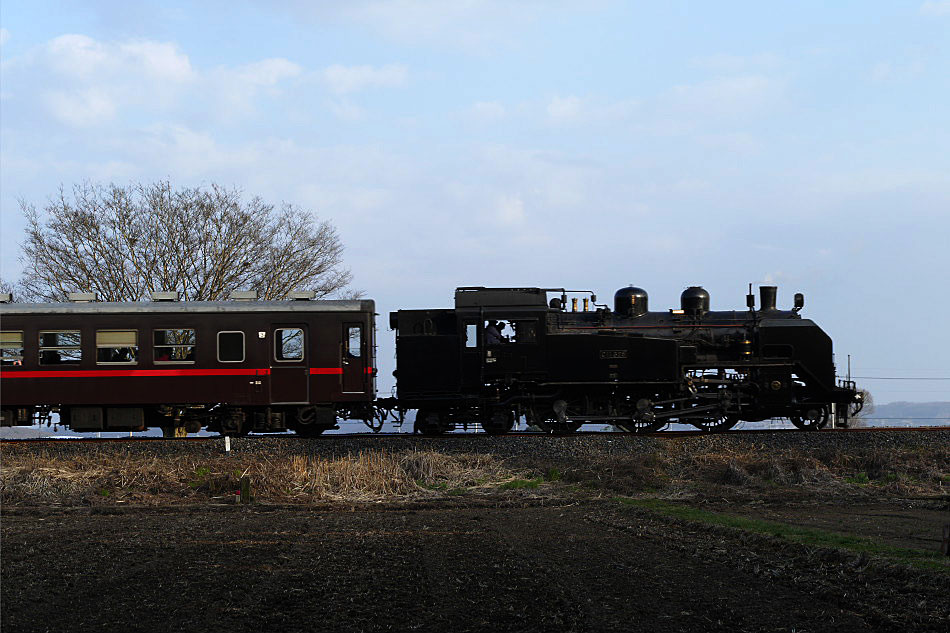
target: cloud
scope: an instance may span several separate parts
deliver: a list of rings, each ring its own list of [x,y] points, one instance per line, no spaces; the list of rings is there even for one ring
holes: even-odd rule
[[[268,6],[275,6],[297,20],[307,20],[316,23],[334,22],[360,26],[393,41],[412,46],[426,46],[433,45],[458,49],[478,55],[492,55],[502,48],[518,45],[525,41],[526,34],[540,22],[551,19],[564,19],[565,14],[595,12],[610,4],[605,0],[452,0],[440,2],[429,0],[348,0],[344,2],[314,2],[310,0],[271,0]]]
[[[408,77],[408,70],[406,66],[395,64],[391,64],[378,67],[366,65],[352,66],[332,65],[323,70],[322,76],[328,87],[334,94],[346,94],[356,92],[373,87],[400,87],[406,84]]]
[[[238,67],[229,72],[237,82],[259,86],[272,86],[285,79],[296,77],[302,73],[302,69],[299,65],[282,58],[271,58]]]
[[[884,62],[880,62],[873,67],[870,74],[872,80],[876,82],[882,82],[899,79],[904,79],[921,74],[925,69],[925,64],[920,60],[898,63]]]
[[[223,67],[205,74],[207,83],[212,87],[207,93],[223,104],[230,118],[245,116],[252,112],[255,99],[262,93],[274,95],[280,93],[279,85],[283,82],[303,75],[303,67],[283,58],[270,58],[256,62],[231,68]]]
[[[55,117],[66,124],[78,127],[85,127],[112,119],[116,113],[117,103],[113,97],[105,92],[94,88],[69,91],[51,91],[46,93],[43,99],[50,113]]]
[[[920,13],[924,15],[935,16],[941,16],[950,15],[950,0],[942,0],[938,1],[929,1],[922,4],[920,8]]]
[[[207,104],[206,112],[217,111],[228,117],[242,116],[253,110],[253,101],[260,93],[275,94],[282,83],[304,74],[304,69],[294,62],[281,58],[270,58],[238,66],[226,66],[202,70],[194,67],[189,57],[175,43],[148,40],[101,41],[82,34],[65,34],[57,37],[23,55],[5,62],[4,71],[8,78],[7,85],[24,85],[14,94],[36,96],[42,109],[61,123],[74,127],[88,127],[105,124],[128,112],[157,115],[181,111],[182,106],[197,103]]]
[[[548,101],[545,111],[549,122],[556,124],[593,123],[615,122],[629,116],[639,105],[639,101],[633,99],[607,102],[592,98],[584,98],[573,95],[567,96],[556,96]]]
[[[357,121],[363,119],[365,115],[365,110],[359,106],[344,99],[332,99],[327,101],[327,107],[330,112],[339,119],[346,121]]]
[[[493,101],[489,102],[479,101],[472,105],[470,112],[473,118],[480,121],[487,122],[492,122],[504,119],[507,113],[506,108],[501,103]]]
[[[496,204],[496,219],[498,223],[504,226],[512,226],[524,224],[526,218],[524,204],[523,200],[517,196],[506,195],[501,197]]]
[[[552,121],[559,122],[574,120],[578,118],[581,112],[581,101],[579,97],[575,96],[569,96],[567,97],[556,97],[552,98],[547,107],[547,115]]]
[[[8,29],[4,28],[0,28],[0,46],[3,46],[8,41],[10,37],[10,33]]]
[[[760,75],[737,75],[739,76],[724,77],[689,85],[674,86],[672,97],[675,105],[683,110],[723,115],[738,115],[747,114],[774,104],[783,96],[785,85],[783,81]]]
[[[82,80],[98,79],[118,75],[140,74],[156,80],[174,82],[188,82],[197,77],[186,54],[180,52],[175,44],[142,40],[116,43],[100,42],[82,34],[68,34],[54,38],[41,49],[40,58],[49,68],[66,78]]]
[[[736,55],[724,53],[694,58],[692,62],[695,66],[716,72],[732,74],[773,68],[781,64],[781,59],[773,53],[762,53],[747,55]]]

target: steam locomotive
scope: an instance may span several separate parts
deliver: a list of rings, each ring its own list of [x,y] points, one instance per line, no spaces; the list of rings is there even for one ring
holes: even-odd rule
[[[390,313],[390,327],[396,331],[396,396],[376,398],[374,301],[323,301],[301,292],[286,301],[257,301],[253,293],[237,293],[225,302],[178,302],[175,293],[157,293],[149,303],[100,303],[90,294],[76,293],[63,304],[18,304],[0,296],[0,376],[2,425],[28,425],[58,413],[61,423],[77,431],[141,430],[161,426],[169,435],[207,429],[229,435],[292,430],[306,436],[335,428],[337,419],[360,419],[376,431],[390,415],[400,423],[415,409],[414,431],[432,435],[475,424],[491,435],[509,432],[519,418],[550,433],[570,433],[587,423],[609,424],[628,431],[649,432],[676,421],[707,431],[725,431],[741,421],[786,418],[800,429],[819,429],[833,419],[841,426],[861,407],[860,393],[850,381],[836,381],[831,340],[816,324],[799,316],[805,300],[798,294],[790,311],[776,309],[776,287],[762,285],[759,309],[750,290],[744,311],[710,311],[710,295],[699,286],[684,290],[679,309],[651,313],[646,291],[632,286],[618,290],[612,306],[600,305],[592,292],[560,289],[463,287],[456,290],[454,309],[401,310]]]
[[[708,291],[694,286],[682,292],[680,308],[661,312],[649,312],[647,292],[633,285],[616,291],[613,308],[596,304],[596,295],[584,296],[581,310],[576,296],[567,310],[567,292],[561,289],[464,287],[456,290],[454,310],[402,310],[391,314],[390,326],[397,331],[397,377],[400,405],[418,410],[414,429],[423,433],[439,433],[476,419],[488,433],[506,433],[520,415],[529,423],[549,432],[572,432],[585,423],[607,423],[629,431],[656,431],[670,422],[687,423],[705,431],[725,431],[740,422],[786,417],[799,429],[821,429],[833,417],[843,426],[860,405],[860,395],[852,382],[836,382],[831,339],[813,322],[800,317],[805,298],[798,293],[791,311],[776,309],[777,287],[762,285],[759,310],[749,289],[746,311],[711,311]],[[510,335],[494,336],[500,325],[511,329]]]

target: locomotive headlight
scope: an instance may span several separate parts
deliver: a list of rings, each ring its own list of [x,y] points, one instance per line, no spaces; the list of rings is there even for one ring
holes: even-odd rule
[[[781,389],[782,387],[782,382],[778,380],[773,380],[770,384],[770,386],[773,391],[777,391]]]

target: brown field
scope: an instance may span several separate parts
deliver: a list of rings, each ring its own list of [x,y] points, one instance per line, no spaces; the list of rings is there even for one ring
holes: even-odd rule
[[[245,439],[226,455],[220,442],[58,443],[0,445],[0,499],[2,514],[1,609],[3,631],[146,630],[522,631],[681,630],[761,631],[944,630],[949,617],[950,559],[939,554],[943,524],[950,524],[950,430],[910,433],[788,433],[684,438],[594,437],[485,438],[414,440],[402,438]],[[239,504],[242,479],[250,484],[251,502]]]

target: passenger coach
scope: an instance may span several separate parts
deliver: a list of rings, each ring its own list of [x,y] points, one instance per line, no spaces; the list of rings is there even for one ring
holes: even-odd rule
[[[34,418],[59,413],[61,422],[78,431],[136,431],[159,426],[168,434],[198,431],[202,427],[230,435],[291,430],[313,436],[336,426],[336,417],[372,420],[375,395],[374,301],[368,300],[311,300],[309,293],[299,293],[289,301],[257,301],[255,293],[234,293],[230,302],[178,302],[176,293],[155,293],[151,302],[123,303],[96,302],[93,295],[76,293],[68,303],[23,304],[0,302],[0,386],[2,390],[2,425],[32,425]]]

